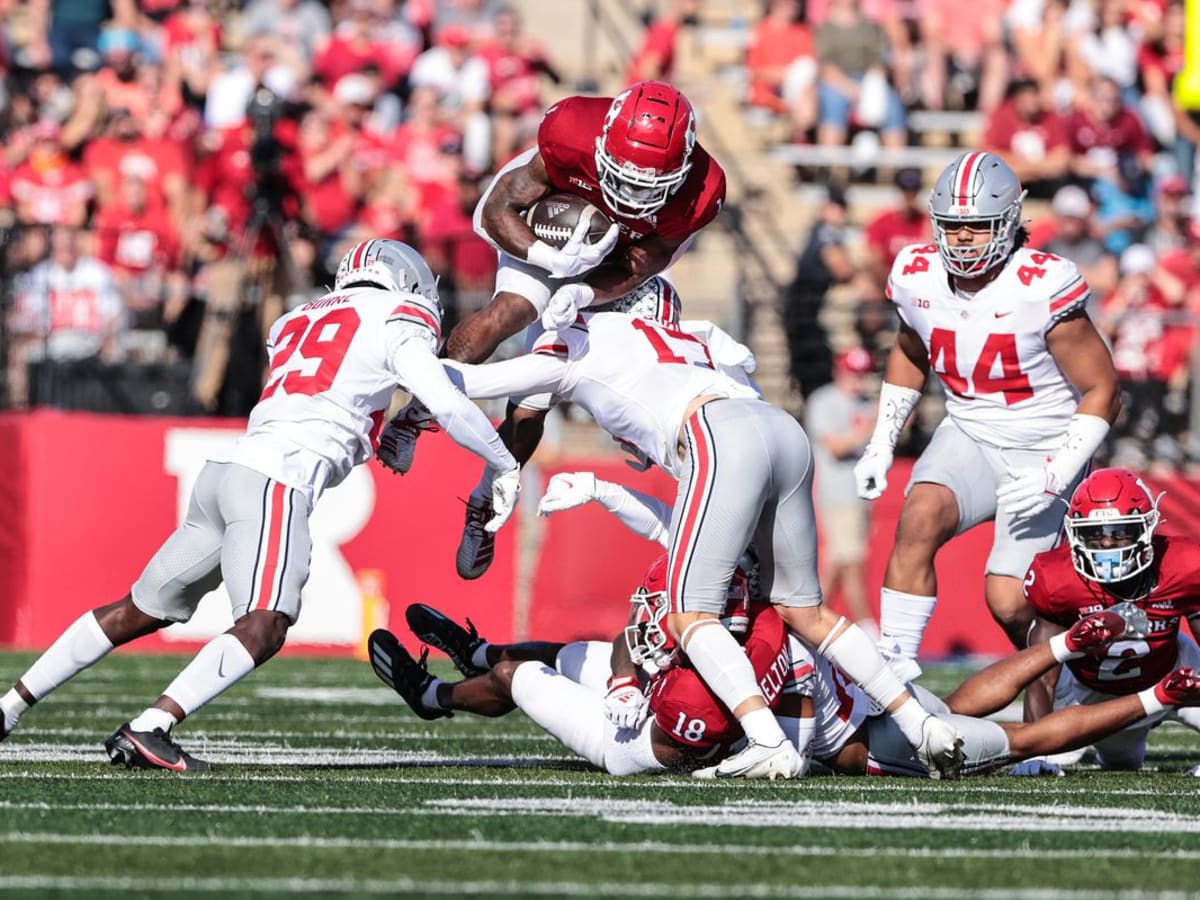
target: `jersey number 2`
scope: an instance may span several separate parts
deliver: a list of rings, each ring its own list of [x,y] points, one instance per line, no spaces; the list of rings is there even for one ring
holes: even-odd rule
[[[313,395],[329,389],[343,361],[351,342],[361,323],[358,313],[350,307],[334,309],[315,319],[302,314],[287,322],[277,338],[277,348],[260,402],[274,395],[281,388],[286,394]],[[304,361],[317,360],[318,364],[311,374],[305,374],[298,368],[286,369],[296,351]]]
[[[956,333],[949,329],[935,328],[931,331],[928,352],[931,365],[949,390],[960,396],[991,393],[1002,393],[1008,406],[1032,397],[1034,393],[1027,375],[1021,371],[1015,335],[1006,333],[988,335],[969,380],[960,375],[957,363],[957,348]],[[991,373],[999,360],[1002,374],[997,378]]]

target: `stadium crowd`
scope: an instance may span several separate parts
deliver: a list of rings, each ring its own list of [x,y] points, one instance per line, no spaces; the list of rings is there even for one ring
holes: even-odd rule
[[[397,237],[419,247],[440,277],[451,319],[484,305],[492,291],[496,254],[472,232],[470,214],[493,168],[531,141],[558,71],[547,51],[523,31],[520,8],[491,0],[112,0],[108,3],[4,3],[0,194],[7,240],[3,261],[9,405],[45,400],[28,384],[27,365],[38,360],[195,360],[189,376],[192,410],[243,414],[258,394],[262,327],[297,299],[318,293],[346,248],[368,235]],[[1006,157],[1035,199],[1031,243],[1078,262],[1092,286],[1096,318],[1111,341],[1133,412],[1117,426],[1113,461],[1176,470],[1200,454],[1186,439],[1193,325],[1200,302],[1200,237],[1192,197],[1200,113],[1175,103],[1170,86],[1184,64],[1182,0],[980,0],[965,17],[944,0],[764,0],[745,37],[746,106],[784,120],[794,140],[836,146],[876,132],[885,147],[918,141],[908,119],[915,110],[972,110],[984,115],[983,147]],[[846,198],[835,191],[814,233],[818,270],[829,267],[825,246],[841,241],[870,264],[817,273],[817,282],[850,284],[865,302],[859,338],[887,347],[891,332],[878,308],[884,274],[899,245],[928,235],[923,173],[903,170],[896,179],[905,202],[846,232]],[[652,5],[644,38],[624,73],[625,79],[672,78],[679,35],[704,12],[702,0],[672,0]],[[823,346],[817,374],[799,379],[803,393],[831,378],[831,353]],[[802,257],[797,283],[812,278]]]

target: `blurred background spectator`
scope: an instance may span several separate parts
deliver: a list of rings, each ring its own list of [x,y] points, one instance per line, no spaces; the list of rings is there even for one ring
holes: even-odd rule
[[[869,514],[868,503],[857,496],[853,469],[874,430],[876,411],[872,390],[868,390],[870,377],[875,370],[872,355],[860,346],[837,353],[833,365],[833,380],[812,392],[805,407],[804,425],[812,444],[816,477],[814,499],[820,532],[823,538],[821,590],[830,604],[876,636],[878,631],[867,597],[865,567]]]

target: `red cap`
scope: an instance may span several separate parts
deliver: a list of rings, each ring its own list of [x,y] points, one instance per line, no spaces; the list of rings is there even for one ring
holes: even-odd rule
[[[1159,193],[1181,196],[1187,195],[1189,191],[1187,180],[1182,176],[1178,174],[1172,174],[1165,177],[1159,182],[1157,186]]]
[[[839,371],[860,374],[870,374],[874,368],[873,360],[870,353],[862,347],[854,347],[837,354],[835,358],[835,368]]]
[[[447,25],[438,32],[437,37],[437,41],[438,45],[448,47],[467,47],[471,42],[471,35],[469,31],[466,27],[459,25]]]

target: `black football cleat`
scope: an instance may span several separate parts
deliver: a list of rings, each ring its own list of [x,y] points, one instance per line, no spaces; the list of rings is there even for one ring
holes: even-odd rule
[[[410,604],[406,610],[406,621],[414,636],[446,654],[460,673],[467,678],[485,674],[489,670],[473,664],[474,653],[485,642],[469,618],[466,629],[432,607],[422,604]]]
[[[401,696],[414,713],[422,719],[429,720],[452,716],[452,711],[428,708],[422,701],[422,696],[434,677],[426,670],[427,647],[423,648],[419,660],[414,660],[393,634],[384,629],[376,629],[369,637],[368,644],[372,669],[381,680]]]
[[[127,768],[161,769],[181,773],[204,773],[212,770],[211,764],[188,754],[161,729],[157,728],[150,732],[134,731],[128,722],[117,729],[112,736],[105,741],[105,748],[113,765],[123,765]]]
[[[485,526],[493,516],[493,507],[491,499],[471,497],[467,503],[464,526],[456,556],[456,569],[460,577],[466,580],[477,579],[485,573],[493,561],[495,549],[495,534],[487,531]]]

